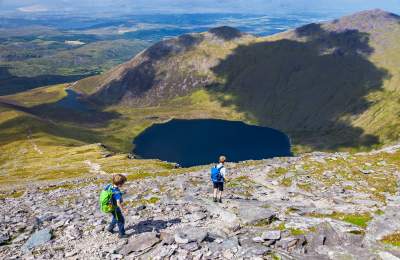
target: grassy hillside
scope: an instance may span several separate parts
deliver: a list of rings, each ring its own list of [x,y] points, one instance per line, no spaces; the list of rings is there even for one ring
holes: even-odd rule
[[[45,140],[51,146],[70,146],[74,147],[94,143],[102,143],[110,150],[116,152],[130,152],[132,148],[132,141],[135,136],[154,123],[168,120],[172,117],[177,118],[196,118],[200,117],[245,120],[245,115],[235,112],[233,107],[222,107],[214,96],[210,96],[206,91],[202,90],[197,91],[188,96],[176,98],[166,102],[161,106],[137,108],[132,109],[122,106],[114,106],[103,109],[96,107],[90,107],[90,110],[76,110],[62,106],[68,98],[68,84],[40,88],[10,96],[0,97],[0,147],[10,156],[14,156],[14,152],[11,147],[17,146],[21,143],[31,142],[26,138]],[[188,110],[182,110],[183,105]]]
[[[172,164],[162,162],[154,160],[136,160],[128,159],[126,154],[110,152],[110,150],[116,150],[129,152],[132,137],[150,122],[145,120],[146,114],[141,112],[143,118],[126,118],[111,121],[108,125],[94,125],[87,122],[71,122],[66,118],[52,118],[63,111],[54,111],[58,109],[54,104],[66,97],[65,85],[58,85],[49,87],[41,88],[0,99],[0,160],[0,186],[6,187],[11,184],[13,187],[38,181],[51,182],[63,179],[71,179],[93,177],[97,177],[102,174],[119,173],[126,173],[130,179],[134,179],[158,175],[179,173],[183,170],[174,170]],[[54,107],[52,112],[45,113],[34,108],[46,104]],[[129,125],[124,125],[124,122],[129,122]],[[142,125],[135,125],[140,121]]]
[[[185,96],[201,89],[217,99],[220,104],[227,108],[234,108],[233,112],[245,115],[246,121],[282,130],[290,135],[294,144],[303,150],[322,149],[332,150],[343,149],[366,149],[398,140],[400,107],[398,102],[400,67],[399,51],[400,45],[400,17],[378,10],[373,10],[356,14],[328,23],[307,25],[297,29],[268,37],[258,38],[242,34],[234,29],[226,27],[218,28],[207,33],[187,35],[156,44],[130,61],[106,73],[80,81],[75,88],[97,104],[134,108],[150,106],[163,106],[165,102],[178,96]]]
[[[59,41],[43,40],[39,37],[32,39],[15,39],[13,38],[1,43],[0,48],[0,95],[7,95],[46,85],[75,81],[86,77],[106,71],[115,66],[129,59],[148,46],[148,42],[137,40],[106,40],[87,43],[80,43],[75,46],[61,40],[61,35]]]

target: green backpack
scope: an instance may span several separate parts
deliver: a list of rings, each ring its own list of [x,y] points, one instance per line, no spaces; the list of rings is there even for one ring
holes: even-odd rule
[[[115,210],[115,206],[112,203],[112,196],[113,194],[112,189],[112,185],[109,185],[108,189],[106,190],[103,189],[100,194],[99,202],[100,206],[100,210],[105,213],[110,213],[114,211]]]

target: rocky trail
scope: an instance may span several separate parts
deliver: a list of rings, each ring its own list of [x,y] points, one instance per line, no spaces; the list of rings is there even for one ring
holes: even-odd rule
[[[399,174],[399,145],[383,150],[360,154],[338,153],[313,153],[300,156],[229,164],[229,176],[223,203],[214,203],[210,196],[209,167],[185,174],[135,180],[126,184],[124,197],[130,211],[125,216],[128,239],[118,239],[116,234],[109,233],[104,230],[111,217],[101,213],[98,208],[98,195],[101,188],[106,184],[109,177],[103,174],[95,178],[78,180],[43,186],[32,184],[20,197],[12,196],[0,198],[0,259],[235,259],[400,259],[400,249],[395,242],[400,228],[399,208],[400,198],[397,190]]]

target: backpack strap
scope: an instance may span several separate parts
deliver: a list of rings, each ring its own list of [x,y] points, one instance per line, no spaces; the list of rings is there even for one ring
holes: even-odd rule
[[[112,189],[112,185],[110,184],[108,188],[108,191],[112,191],[110,192],[114,193]]]
[[[105,188],[104,190],[112,192],[114,195],[114,190],[113,192],[112,187],[113,189],[112,184],[108,184]]]

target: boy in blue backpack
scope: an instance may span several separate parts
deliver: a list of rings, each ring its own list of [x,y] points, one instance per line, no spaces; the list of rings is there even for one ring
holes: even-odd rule
[[[224,184],[226,173],[226,169],[224,165],[226,158],[225,156],[220,156],[219,159],[219,164],[218,164],[211,169],[211,180],[213,183],[213,194],[214,202],[217,202],[222,203],[222,193],[224,188]]]
[[[114,228],[117,224],[119,231],[119,237],[122,238],[126,238],[127,236],[125,233],[125,220],[122,211],[126,213],[126,210],[123,205],[122,194],[123,193],[119,190],[127,180],[127,179],[124,175],[120,174],[117,174],[113,176],[112,180],[112,184],[110,184],[105,187],[105,190],[108,190],[111,186],[112,196],[112,203],[115,208],[112,213],[111,211],[112,216],[112,220],[110,224],[107,229],[110,233],[114,233]]]

